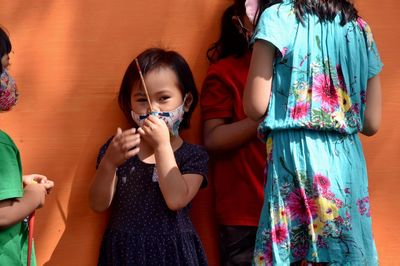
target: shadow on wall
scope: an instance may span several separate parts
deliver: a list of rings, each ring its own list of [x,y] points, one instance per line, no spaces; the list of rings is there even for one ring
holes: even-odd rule
[[[99,115],[92,125],[90,133],[84,146],[83,153],[79,155],[77,170],[73,177],[68,205],[67,217],[65,223],[65,229],[50,259],[44,265],[48,266],[77,265],[96,265],[97,261],[97,256],[108,215],[107,213],[97,214],[89,208],[88,193],[95,170],[97,154],[101,146],[113,133],[118,126],[127,127],[123,117],[116,117],[117,112],[116,99],[112,99]],[[112,121],[104,128],[105,124],[104,121]],[[101,124],[101,130],[97,127]],[[92,254],[92,256],[87,255]]]

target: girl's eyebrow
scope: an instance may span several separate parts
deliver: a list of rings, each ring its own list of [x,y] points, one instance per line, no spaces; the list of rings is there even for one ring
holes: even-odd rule
[[[143,91],[139,91],[135,93],[134,92],[133,96],[145,96],[145,93]]]
[[[156,95],[164,94],[168,94],[171,92],[169,90],[165,89],[166,90],[161,90],[157,92],[156,91]]]

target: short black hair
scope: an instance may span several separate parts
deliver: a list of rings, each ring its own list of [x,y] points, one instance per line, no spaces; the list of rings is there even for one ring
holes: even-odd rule
[[[191,94],[193,99],[188,112],[185,112],[180,128],[184,129],[189,128],[191,116],[198,102],[198,93],[192,73],[188,64],[184,58],[178,53],[174,51],[170,51],[159,48],[148,48],[137,56],[138,61],[143,75],[155,69],[166,68],[164,67],[171,69],[176,75],[179,84],[178,84],[183,96],[189,93]],[[136,82],[140,82],[140,76],[134,58],[126,70],[119,90],[118,101],[120,107],[126,117],[131,124],[135,125],[135,124],[131,116],[131,95],[133,87]]]
[[[10,53],[12,49],[12,46],[8,35],[5,30],[1,27],[0,28],[0,59],[5,55]],[[0,65],[0,73],[3,72],[3,68],[1,64]]]

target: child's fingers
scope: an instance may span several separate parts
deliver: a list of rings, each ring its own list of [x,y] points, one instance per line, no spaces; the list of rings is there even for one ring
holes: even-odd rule
[[[136,128],[131,128],[129,129],[128,129],[122,132],[122,137],[124,137],[124,138],[128,136],[130,136],[138,133],[136,133]]]
[[[47,194],[49,194],[54,187],[54,182],[50,180],[48,180],[43,184],[46,189]]]
[[[143,124],[143,125],[151,127],[154,127],[160,119],[158,117],[151,115],[147,117]]]
[[[131,150],[133,148],[139,145],[140,143],[140,135],[138,134],[134,134],[136,135],[129,136],[124,138],[124,142],[122,146],[122,149],[125,151]]]
[[[137,131],[141,136],[145,135],[145,130],[144,132],[143,128],[139,127],[137,130]]]
[[[152,130],[167,129],[167,126],[165,121],[161,118],[153,116],[149,116],[146,120],[144,124],[146,125],[147,124]]]
[[[162,119],[158,117],[152,116],[148,116],[151,117],[150,120],[153,124],[158,125],[160,125],[166,122]]]
[[[145,123],[147,121],[153,122],[151,123],[156,123],[157,119],[158,121],[159,119],[157,116],[153,115],[149,115],[146,119]]]
[[[43,184],[47,190],[53,188],[54,186],[54,182],[50,180],[47,180],[47,181],[43,183]]]
[[[113,141],[118,142],[120,142],[123,137],[122,133],[122,129],[118,127],[117,130],[117,131],[113,139]]]
[[[138,153],[140,149],[139,147],[134,147],[136,148],[131,149],[125,153],[125,155],[126,159],[130,158],[134,156]]]
[[[34,174],[33,177],[33,179],[32,180],[38,183],[43,183],[47,181],[47,177],[43,175],[38,174]]]
[[[129,145],[134,144],[132,145],[136,145],[140,143],[140,136],[139,134],[135,134],[135,135],[126,136],[124,139],[124,143]]]

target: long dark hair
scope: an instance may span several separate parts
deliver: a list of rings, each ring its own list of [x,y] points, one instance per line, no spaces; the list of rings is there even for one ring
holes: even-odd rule
[[[354,20],[358,18],[358,12],[352,3],[348,0],[293,0],[294,6],[294,11],[298,20],[303,23],[303,19],[306,14],[312,14],[317,16],[322,21],[331,21],[335,18],[337,14],[341,13],[341,25],[343,26],[348,22]],[[258,23],[259,18],[261,13],[267,8],[274,4],[278,3],[282,3],[282,0],[259,0],[259,7],[258,16],[256,22]]]
[[[181,55],[174,51],[169,51],[159,48],[150,48],[147,49],[137,56],[138,61],[142,72],[144,76],[149,72],[155,69],[159,69],[165,67],[171,69],[176,75],[182,95],[189,93],[191,94],[193,99],[189,111],[184,113],[183,120],[180,127],[184,129],[189,127],[191,116],[198,102],[198,93],[192,73],[188,64],[184,58]],[[140,76],[134,58],[125,72],[120,88],[118,99],[119,106],[128,120],[132,125],[134,122],[131,116],[131,94],[134,84],[140,81]]]
[[[221,21],[220,38],[214,43],[211,46],[207,51],[207,57],[210,63],[213,63],[219,60],[232,55],[237,57],[241,57],[249,49],[247,41],[245,37],[238,30],[232,19],[233,16],[239,16],[241,19],[246,15],[245,6],[244,7],[245,0],[235,0],[234,4],[230,5],[224,12]]]
[[[10,53],[12,49],[12,46],[8,35],[5,30],[1,27],[0,28],[0,59],[5,55]],[[3,67],[0,62],[0,73],[3,72]]]

